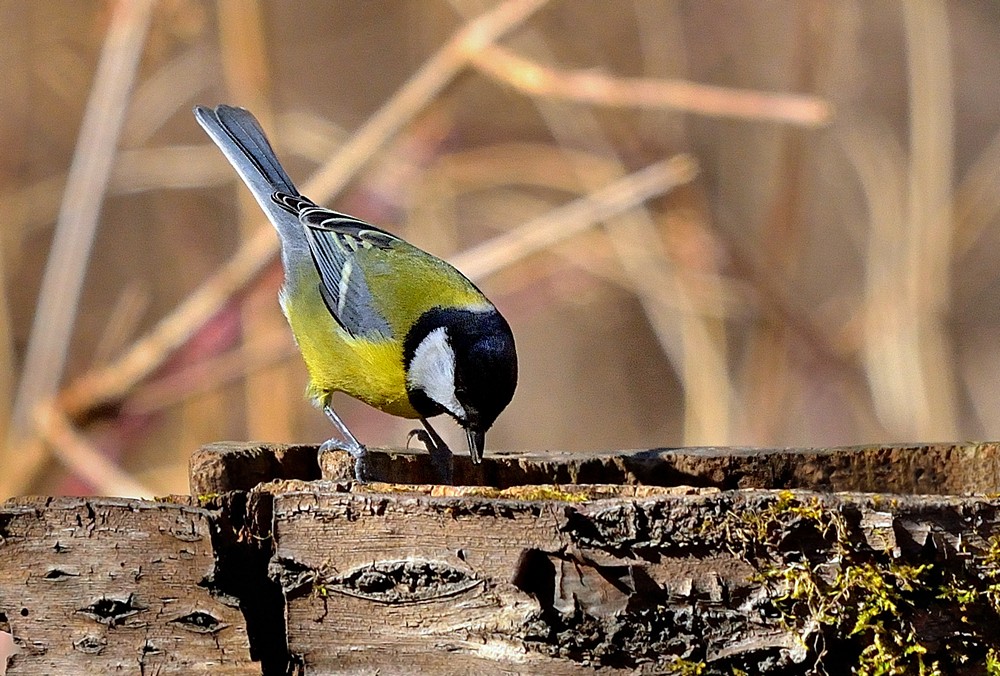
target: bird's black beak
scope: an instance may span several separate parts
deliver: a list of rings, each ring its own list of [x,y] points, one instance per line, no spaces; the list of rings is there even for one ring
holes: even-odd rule
[[[466,429],[466,433],[471,457],[473,464],[480,464],[483,458],[485,441],[485,432],[471,427]]]

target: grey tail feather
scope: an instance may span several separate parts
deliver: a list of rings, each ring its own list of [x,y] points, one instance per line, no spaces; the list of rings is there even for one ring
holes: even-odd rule
[[[308,244],[304,232],[296,214],[290,212],[272,198],[279,193],[299,197],[299,193],[281,165],[259,123],[250,112],[245,109],[222,105],[214,109],[198,106],[194,108],[195,117],[236,170],[276,229],[282,241],[283,254],[287,271],[300,256],[308,251]]]
[[[234,165],[258,199],[269,199],[276,191],[298,196],[299,194],[291,180],[285,172],[258,121],[250,112],[242,108],[221,105],[214,109],[196,105],[194,112],[197,120]],[[257,176],[248,173],[250,168],[256,170]]]

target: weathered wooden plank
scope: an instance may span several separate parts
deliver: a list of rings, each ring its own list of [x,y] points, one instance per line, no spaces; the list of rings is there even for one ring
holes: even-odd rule
[[[281,479],[315,480],[320,478],[316,446],[283,444],[256,444],[244,442],[216,442],[202,447],[193,453],[189,461],[190,488],[193,496],[207,496],[220,494],[235,490],[247,491],[260,483]]]
[[[284,588],[289,650],[300,659],[306,674],[349,673],[580,673],[600,668],[605,672],[758,673],[804,673],[817,662],[829,673],[847,673],[864,665],[895,664],[905,673],[917,673],[918,661],[937,662],[945,673],[981,673],[1000,645],[1000,617],[994,589],[1000,588],[1000,503],[994,499],[763,491],[636,491],[645,497],[612,498],[614,487],[596,488],[598,499],[579,501],[589,490],[549,488],[549,499],[517,500],[475,495],[460,487],[455,496],[414,493],[385,494],[381,486],[360,487],[355,494],[329,483],[280,482],[257,490],[258,500],[273,495],[271,576]]]
[[[710,486],[723,489],[756,488],[800,489],[833,492],[851,491],[908,494],[947,494],[1000,492],[1000,443],[980,443],[866,446],[820,449],[684,448],[610,452],[555,452],[489,453],[481,466],[473,466],[464,452],[455,456],[455,484],[503,487],[522,485],[583,483]],[[317,447],[238,443],[209,444],[192,456],[192,494],[200,495],[250,489],[259,482],[275,479],[327,479],[340,480],[351,465],[342,453],[324,454],[322,472],[316,462]],[[426,453],[415,450],[371,449],[373,475],[387,483],[429,484],[437,481]]]
[[[245,624],[234,600],[211,595],[214,558],[208,513],[203,509],[167,503],[121,499],[38,498],[13,501],[0,505],[0,621],[13,635],[20,652],[11,659],[7,674],[260,674],[260,667],[250,661]]]

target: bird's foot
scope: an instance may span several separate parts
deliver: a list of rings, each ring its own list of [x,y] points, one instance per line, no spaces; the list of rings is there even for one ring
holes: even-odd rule
[[[320,455],[328,452],[337,451],[346,451],[354,460],[354,479],[360,483],[367,483],[370,479],[371,475],[370,458],[367,448],[356,441],[357,440],[347,441],[336,438],[331,438],[321,444],[319,451]]]
[[[320,453],[335,450],[347,451],[355,461],[354,471],[356,480],[361,483],[367,483],[371,475],[369,454],[367,450],[350,431],[330,405],[326,404],[324,408],[324,412],[341,434],[344,439],[332,438],[323,443],[320,448]]]
[[[429,454],[432,468],[437,479],[442,484],[450,486],[453,482],[453,455],[451,451],[441,438],[431,434],[427,429],[414,429],[407,434],[407,449],[414,438],[423,443]]]

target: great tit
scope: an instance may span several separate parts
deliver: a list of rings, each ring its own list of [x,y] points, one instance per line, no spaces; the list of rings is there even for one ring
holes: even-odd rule
[[[517,379],[517,361],[513,334],[506,320],[474,284],[448,263],[377,227],[349,215],[323,208],[300,194],[284,170],[256,118],[246,109],[222,105],[214,109],[194,107],[196,119],[229,160],[279,233],[285,279],[278,297],[310,375],[309,395],[337,427],[346,440],[331,439],[325,447],[345,448],[355,457],[357,478],[362,481],[366,451],[331,408],[331,394],[341,391],[391,415],[420,419],[427,433],[417,432],[433,452],[446,447],[426,419],[443,413],[451,415],[465,430],[473,463],[482,461],[485,433],[512,399]]]

